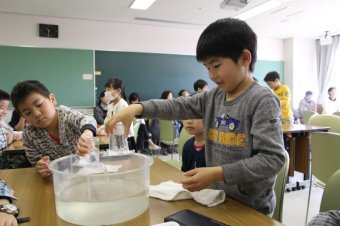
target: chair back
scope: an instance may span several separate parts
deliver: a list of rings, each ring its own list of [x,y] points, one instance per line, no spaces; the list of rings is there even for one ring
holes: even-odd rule
[[[183,151],[183,147],[186,141],[192,137],[194,135],[191,135],[187,132],[185,128],[182,128],[181,132],[179,137],[178,146],[179,157],[181,158]]]
[[[284,195],[286,182],[287,180],[289,165],[289,156],[287,151],[284,152],[286,160],[282,168],[277,175],[277,177],[275,183],[274,189],[276,197],[276,205],[272,218],[276,220],[277,221],[282,222],[283,208]]]
[[[168,145],[173,145],[178,144],[178,139],[175,138],[174,127],[172,121],[166,120],[159,120],[160,134],[160,138],[161,142],[162,142]]]
[[[322,197],[320,207],[320,212],[323,212],[331,210],[340,210],[340,183],[340,170],[337,170],[330,178],[326,184]]]
[[[330,128],[329,132],[340,133],[340,116],[332,115],[324,115],[314,114],[310,119],[308,125],[315,126],[323,126],[330,127]]]
[[[336,133],[326,132],[316,132],[311,134],[311,141],[312,163],[312,174],[319,180],[323,183],[326,183],[333,173],[339,169],[340,169],[340,134]]]
[[[340,116],[340,112],[334,112],[333,115]]]
[[[302,118],[302,120],[303,124],[308,125],[310,119],[314,114],[318,114],[314,111],[303,111],[301,112]]]

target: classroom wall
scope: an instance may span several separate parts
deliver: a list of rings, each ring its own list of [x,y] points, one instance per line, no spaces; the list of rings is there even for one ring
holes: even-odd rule
[[[299,102],[303,98],[306,91],[309,90],[313,91],[314,100],[317,100],[318,94],[319,94],[317,82],[317,75],[316,52],[316,41],[311,39],[303,38],[292,38],[284,41],[285,57],[285,74],[286,78],[283,83],[287,84],[291,89],[292,93],[292,106],[294,109],[298,108]]]
[[[100,21],[90,21],[51,17],[43,17],[28,15],[0,13],[0,45],[19,46],[30,46],[56,48],[86,49],[131,52],[158,53],[186,55],[195,55],[196,44],[199,36],[204,28],[198,29],[194,29],[183,26],[177,26],[169,27],[108,22]],[[258,37],[258,60],[283,60],[283,40],[277,39]],[[44,23],[59,24],[60,38],[56,39],[38,37],[38,23]]]
[[[152,25],[143,25],[97,21],[86,21],[82,20],[51,17],[43,17],[27,15],[0,13],[0,45],[19,46],[29,46],[49,48],[63,48],[93,50],[99,50],[130,53],[145,53],[178,56],[183,58],[190,56],[194,59],[196,43],[203,29],[190,29],[186,27],[165,27]],[[258,62],[255,69],[255,76],[263,83],[262,79],[267,71],[276,69],[284,74],[286,70],[283,70],[284,49],[283,40],[277,39],[258,37]],[[38,37],[38,23],[44,23],[59,24],[60,38],[56,39]],[[204,68],[197,66],[202,72],[202,78],[208,78]],[[98,81],[98,93],[102,88],[102,81]],[[159,90],[156,90],[152,96],[158,96]],[[191,77],[201,73],[191,73]],[[112,70],[111,75],[114,75],[115,70]],[[165,79],[160,76],[165,73],[159,73],[160,78]],[[194,81],[197,77],[190,79],[190,81]],[[121,75],[127,73],[122,72],[117,74]],[[187,88],[192,88],[188,84]],[[96,63],[98,60],[93,59]]]

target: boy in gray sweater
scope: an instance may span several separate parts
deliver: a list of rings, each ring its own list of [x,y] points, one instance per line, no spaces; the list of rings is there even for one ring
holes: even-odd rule
[[[196,191],[210,187],[224,190],[226,195],[243,203],[265,214],[272,214],[275,207],[275,199],[274,186],[276,175],[282,167],[285,161],[282,129],[280,119],[280,103],[277,97],[268,89],[261,86],[253,80],[252,75],[256,58],[256,52],[257,40],[256,35],[246,23],[236,19],[229,18],[219,20],[208,26],[200,36],[197,46],[197,60],[203,62],[209,73],[210,79],[218,86],[210,90],[189,98],[179,98],[171,100],[152,100],[130,106],[122,110],[106,124],[107,132],[111,130],[117,122],[123,122],[128,129],[134,116],[172,120],[177,119],[204,119],[206,147],[206,161],[207,167],[194,169],[184,173],[185,178],[181,180],[183,187],[191,191]]]

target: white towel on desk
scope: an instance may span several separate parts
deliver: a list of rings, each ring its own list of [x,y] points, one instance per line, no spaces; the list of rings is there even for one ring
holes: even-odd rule
[[[149,190],[149,196],[155,198],[161,199],[167,201],[173,201],[178,200],[189,199],[193,198],[197,202],[210,207],[217,205],[224,202],[225,198],[225,192],[222,190],[204,189],[200,191],[194,192],[190,192],[183,188],[181,184],[171,181],[167,181],[157,185],[150,185]]]

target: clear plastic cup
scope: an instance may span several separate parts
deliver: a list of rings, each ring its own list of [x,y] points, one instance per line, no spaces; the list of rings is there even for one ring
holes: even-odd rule
[[[89,161],[94,162],[99,162],[100,153],[99,146],[99,139],[96,137],[92,137],[94,138],[87,138],[87,142],[90,144],[90,148],[89,157],[90,155]]]
[[[121,154],[128,153],[129,151],[128,144],[127,140],[125,136],[125,128],[123,123],[120,122],[116,124],[115,128],[110,135],[109,140],[110,140],[109,145],[109,151],[113,154]]]

